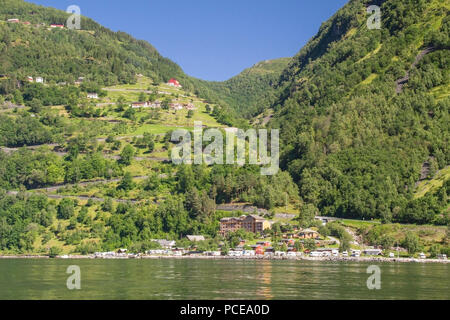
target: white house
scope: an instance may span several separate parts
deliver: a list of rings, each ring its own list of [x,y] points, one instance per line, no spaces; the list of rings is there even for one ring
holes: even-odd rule
[[[35,82],[38,83],[44,83],[44,79],[41,77],[36,77]]]
[[[183,105],[179,103],[172,103],[168,106],[172,109],[175,110],[181,110],[183,109]]]
[[[88,93],[87,96],[87,98],[92,99],[97,99],[99,98],[97,93]]]
[[[149,103],[147,102],[133,102],[131,105],[131,107],[135,109],[138,108],[147,108],[149,107]]]
[[[170,249],[176,245],[176,242],[172,240],[168,240],[162,239],[164,240],[153,240],[158,243],[159,243],[160,246],[165,249]]]

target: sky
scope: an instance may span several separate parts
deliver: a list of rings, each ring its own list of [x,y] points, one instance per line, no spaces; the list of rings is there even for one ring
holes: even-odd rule
[[[204,80],[219,81],[226,80],[238,74],[245,69],[263,60],[294,56],[317,32],[320,26],[348,1],[345,0],[167,0],[28,0],[28,2],[64,10],[70,5],[79,5],[82,15],[89,17],[113,31],[123,30],[136,38],[148,41],[164,56],[179,64],[187,74]]]

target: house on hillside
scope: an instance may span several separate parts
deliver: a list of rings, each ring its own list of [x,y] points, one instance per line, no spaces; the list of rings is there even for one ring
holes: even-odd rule
[[[64,25],[58,24],[52,24],[51,23],[50,28],[62,28],[60,29],[64,28]]]
[[[169,107],[173,110],[181,110],[183,109],[183,105],[179,103],[173,103],[169,104]]]
[[[34,81],[33,77],[29,76],[27,78],[28,83],[29,82],[34,82]]]
[[[35,82],[38,83],[44,83],[44,79],[41,77],[36,77]]]
[[[20,21],[20,20],[16,18],[11,18],[13,19],[8,19],[7,22],[14,23],[19,23]]]
[[[186,106],[185,104],[185,109],[188,110],[194,110],[196,109],[194,104],[190,103],[189,102]]]
[[[175,79],[173,78],[169,80],[167,84],[167,85],[175,87],[180,88],[182,87],[178,81]]]
[[[151,103],[150,107],[155,109],[157,108],[161,108],[161,103],[160,101],[156,101],[152,103]]]
[[[147,108],[149,107],[149,103],[147,102],[133,102],[131,105],[131,107],[135,109],[140,108]]]
[[[87,96],[88,99],[97,99],[99,98],[98,94],[94,92],[95,93],[88,93]]]

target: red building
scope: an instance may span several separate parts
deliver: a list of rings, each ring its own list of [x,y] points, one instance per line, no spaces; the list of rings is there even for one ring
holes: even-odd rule
[[[171,86],[177,87],[181,87],[180,83],[175,79],[173,78],[169,80],[167,84]]]

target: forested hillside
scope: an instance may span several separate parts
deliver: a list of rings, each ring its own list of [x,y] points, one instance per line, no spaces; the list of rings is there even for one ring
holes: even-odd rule
[[[281,98],[272,106],[276,114],[268,126],[281,129],[282,143],[282,167],[290,172],[299,186],[301,198],[323,215],[371,219],[378,218],[388,221],[447,224],[449,220],[448,191],[445,184],[437,191],[418,198],[414,196],[416,184],[420,179],[432,178],[436,171],[449,165],[449,88],[450,80],[449,68],[450,2],[443,0],[388,0],[384,1],[352,0],[321,27],[318,34],[294,57],[283,73],[277,85]],[[372,4],[381,4],[382,28],[369,30],[366,25],[368,16],[365,8]]]
[[[282,72],[287,66],[291,59],[289,58],[282,58],[278,59],[263,61],[245,70],[238,75],[224,82],[211,82],[199,80],[194,80],[199,95],[214,101],[219,101],[230,107],[240,115],[249,118],[263,112],[270,107],[277,97],[277,91],[275,87],[279,79]]]
[[[318,33],[295,57],[262,62],[225,82],[206,82],[186,76],[179,66],[162,56],[147,42],[137,40],[122,32],[113,32],[84,17],[81,30],[49,28],[50,24],[64,24],[69,14],[54,9],[38,6],[19,0],[0,0],[0,104],[4,100],[29,106],[36,115],[43,106],[64,105],[72,117],[108,116],[98,108],[91,113],[84,110],[86,92],[97,92],[101,95],[103,86],[136,83],[138,73],[148,77],[155,85],[175,76],[180,81],[185,91],[207,99],[206,104],[216,104],[211,113],[221,124],[244,127],[243,117],[251,118],[270,109],[273,115],[268,127],[281,129],[282,146],[281,165],[296,180],[303,203],[320,214],[369,219],[378,218],[391,221],[446,224],[448,220],[447,182],[416,197],[418,182],[433,178],[438,170],[449,166],[449,65],[450,3],[445,0],[352,0],[321,27]],[[58,123],[57,117],[42,116],[38,119],[20,115],[13,121],[6,117],[0,117],[0,144],[10,147],[56,142],[66,135],[67,124]],[[381,5],[382,21],[381,29],[368,30],[366,8],[373,4]],[[28,76],[45,78],[45,85],[26,82]],[[31,24],[5,22],[12,17]],[[81,85],[71,85],[80,77],[85,78]],[[132,110],[125,116],[133,118]]]
[[[39,76],[44,78],[47,83],[54,83],[65,82],[72,83],[81,77],[101,85],[110,85],[118,83],[132,83],[136,81],[135,75],[140,73],[150,77],[156,82],[164,82],[173,77],[183,80],[187,78],[179,66],[159,54],[154,47],[145,41],[140,41],[123,32],[113,32],[88,18],[82,17],[81,24],[81,30],[73,30],[54,28],[48,28],[52,24],[65,24],[69,14],[55,9],[39,6],[19,0],[0,0],[0,74],[8,77],[1,82],[0,94],[11,93],[19,86],[17,80],[22,81],[28,76]],[[7,19],[19,19],[22,23],[7,23]]]

